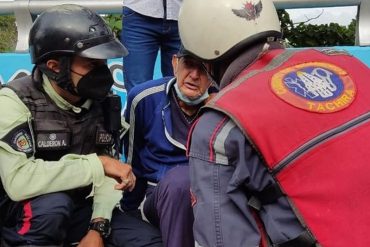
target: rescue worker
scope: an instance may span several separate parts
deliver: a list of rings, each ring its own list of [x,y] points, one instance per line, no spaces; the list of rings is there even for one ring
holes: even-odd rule
[[[369,189],[370,99],[368,95],[370,84],[366,80],[370,75],[369,68],[357,59],[343,51],[328,49],[284,50],[279,41],[281,37],[278,16],[271,0],[185,0],[180,11],[179,22],[180,37],[186,50],[199,59],[212,63],[210,73],[220,84],[220,91],[214,99],[209,102],[191,134],[189,157],[191,187],[193,195],[194,227],[195,240],[199,246],[268,246],[326,246],[362,246],[370,241],[367,231],[370,218],[368,207]]]
[[[206,72],[206,65],[191,56],[181,49],[178,53],[172,57],[172,62],[174,77],[166,77],[151,81],[135,86],[128,94],[125,118],[130,125],[130,129],[124,140],[125,152],[128,163],[132,165],[134,173],[138,179],[135,189],[131,192],[125,192],[120,203],[122,211],[114,212],[112,223],[112,236],[113,242],[117,247],[130,246],[134,247],[162,245],[161,236],[163,241],[163,246],[170,247],[194,247],[194,240],[192,232],[193,220],[192,210],[190,202],[190,185],[188,161],[185,150],[189,129],[196,120],[201,107],[214,95],[215,88],[211,86],[212,82]],[[142,205],[143,213],[152,226],[160,229],[160,234],[155,230],[148,231],[144,234],[142,230],[142,223],[133,224],[127,218],[127,214],[136,215],[141,213],[137,211],[145,197],[146,199]],[[135,238],[135,228],[137,233]]]
[[[1,211],[3,218],[1,246],[103,246],[103,239],[109,235],[109,223],[114,206],[119,201],[121,189],[132,190],[136,181],[130,166],[113,158],[113,137],[104,124],[112,119],[105,119],[103,105],[114,81],[107,65],[107,59],[121,57],[127,54],[127,50],[114,36],[112,32],[101,17],[87,8],[76,5],[61,5],[46,10],[35,20],[30,31],[29,46],[31,59],[35,66],[31,75],[11,82],[0,90],[0,173],[6,199],[1,204]]]

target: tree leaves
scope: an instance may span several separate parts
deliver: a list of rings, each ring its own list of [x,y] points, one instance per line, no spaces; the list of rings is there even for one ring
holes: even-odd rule
[[[9,52],[14,51],[15,47],[16,47],[17,37],[17,31],[15,23],[15,17],[13,16],[3,15],[5,16],[0,16],[0,52]]]
[[[112,30],[116,35],[116,37],[120,38],[120,34],[122,29],[122,15],[118,14],[108,14],[110,15],[106,15],[104,18]]]
[[[336,23],[324,24],[319,25],[307,24],[305,22],[301,22],[295,25],[290,18],[289,14],[284,10],[279,10],[278,13],[282,28],[283,36],[288,42],[290,46],[297,47],[316,47],[339,46],[353,46],[355,43],[355,36],[356,20],[353,19],[351,23],[348,27],[340,25]]]
[[[336,23],[324,24],[319,25],[307,24],[305,22],[293,23],[288,13],[284,10],[279,10],[278,13],[281,23],[283,35],[284,39],[288,40],[288,45],[296,47],[345,46],[351,46],[355,44],[356,20],[353,20],[349,26],[342,26]],[[15,17],[10,15],[6,16],[0,16],[0,52],[9,52],[14,51],[17,39],[17,31],[15,23]],[[103,17],[119,39],[122,28],[122,15],[118,14],[110,14]]]

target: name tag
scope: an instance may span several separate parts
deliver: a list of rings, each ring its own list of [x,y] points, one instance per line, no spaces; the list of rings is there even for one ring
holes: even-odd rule
[[[68,133],[40,133],[38,134],[37,135],[37,140],[36,144],[38,149],[47,150],[60,150],[69,148],[70,144],[70,134]]]

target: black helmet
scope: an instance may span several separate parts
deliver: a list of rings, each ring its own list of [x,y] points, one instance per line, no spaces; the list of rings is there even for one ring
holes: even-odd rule
[[[75,55],[95,59],[105,59],[121,57],[128,54],[127,50],[114,35],[103,19],[94,12],[82,6],[70,4],[66,4],[53,7],[45,11],[36,19],[31,28],[29,38],[29,46],[32,63],[37,64],[44,61],[50,57],[70,55]]]

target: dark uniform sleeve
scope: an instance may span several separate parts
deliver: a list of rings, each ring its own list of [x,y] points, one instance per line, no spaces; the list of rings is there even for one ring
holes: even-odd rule
[[[217,112],[208,111],[202,116],[193,131],[189,150],[191,185],[193,200],[193,207],[195,220],[194,229],[196,242],[201,246],[258,246],[260,241],[260,233],[254,217],[248,203],[251,194],[262,190],[274,182],[261,160],[235,123],[226,116]],[[280,198],[274,203],[262,207],[259,214],[273,243],[280,243],[296,237],[304,230],[298,221],[285,198]]]

